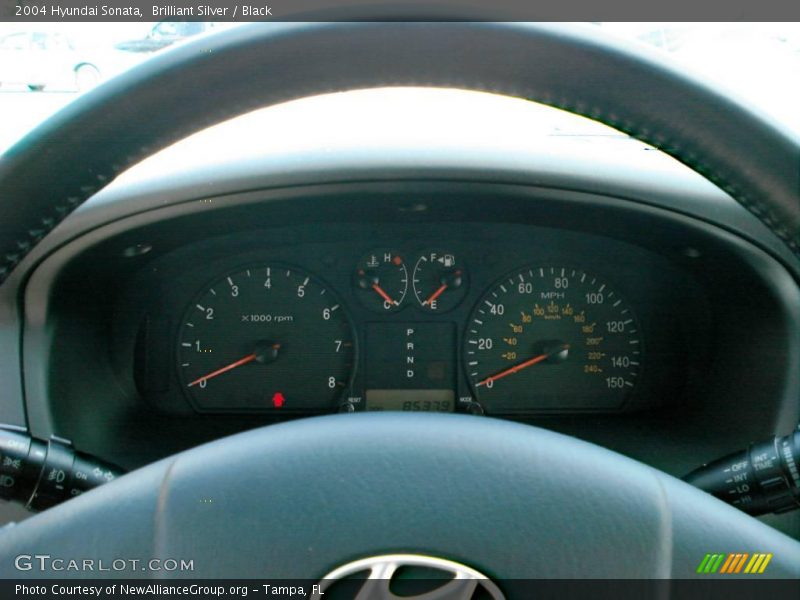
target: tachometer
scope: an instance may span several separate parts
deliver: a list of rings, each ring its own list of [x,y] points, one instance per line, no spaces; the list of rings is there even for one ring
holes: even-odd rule
[[[541,410],[591,410],[619,408],[636,382],[642,362],[643,347],[640,329],[631,307],[607,283],[592,275],[577,269],[548,266],[522,269],[507,276],[484,294],[473,311],[468,324],[464,353],[467,371],[476,399],[488,414],[532,413]]]
[[[297,269],[278,265],[266,265],[247,268],[222,276],[201,293],[187,309],[180,329],[177,351],[179,376],[185,391],[199,411],[267,411],[318,412],[334,410],[349,383],[355,355],[352,330],[341,304],[334,294],[312,276]]]

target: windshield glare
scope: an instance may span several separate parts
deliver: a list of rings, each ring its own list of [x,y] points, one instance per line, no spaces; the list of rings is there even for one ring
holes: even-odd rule
[[[242,25],[237,23],[160,22],[154,23],[0,23],[0,153],[6,149],[42,121],[81,94],[134,66],[194,37]],[[723,88],[800,136],[800,23],[592,23],[584,26],[598,29],[608,35],[622,37],[666,55],[684,68]],[[379,122],[387,102],[407,103],[411,100],[419,108],[441,109],[442,97],[420,90],[410,99],[408,90],[383,90],[380,94],[353,96],[352,102],[336,100],[338,114],[345,119]],[[568,129],[575,133],[597,133],[596,125],[554,110],[532,108],[528,111],[515,111],[514,116],[539,129]],[[494,107],[484,99],[476,102],[472,93],[448,91],[446,96],[447,110],[441,110],[440,125],[463,123],[463,119],[474,118],[476,108],[491,116]],[[277,147],[282,143],[273,136],[272,141]],[[492,135],[487,128],[480,135]],[[298,109],[296,117],[303,118]]]

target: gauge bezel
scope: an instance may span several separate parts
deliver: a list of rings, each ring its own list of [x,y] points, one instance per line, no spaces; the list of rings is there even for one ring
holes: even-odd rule
[[[407,254],[396,247],[382,247],[372,248],[362,253],[357,259],[351,277],[354,295],[363,308],[376,314],[387,315],[396,314],[407,308],[410,303],[408,297],[411,286],[410,275],[408,268]],[[358,280],[360,275],[358,271],[367,256],[385,253],[389,252],[402,260],[400,265],[395,265],[403,272],[405,279],[404,286],[400,299],[392,298],[396,304],[393,308],[377,307],[367,300],[372,292],[360,287]],[[387,263],[383,260],[377,268],[383,268]]]
[[[425,258],[428,263],[427,257],[431,252],[441,250],[437,247],[427,247],[419,249],[412,254],[415,258],[412,271],[411,270],[410,285],[414,300],[414,305],[417,310],[433,315],[442,315],[451,312],[459,307],[469,295],[470,291],[470,274],[464,259],[459,256],[458,262],[461,273],[462,282],[458,289],[453,292],[457,295],[455,300],[451,306],[435,310],[423,305],[424,300],[421,299],[417,289],[416,278],[420,261]],[[454,257],[457,253],[451,253]]]
[[[358,335],[350,309],[337,290],[322,277],[306,268],[284,261],[267,260],[251,261],[228,268],[213,277],[206,278],[200,288],[186,304],[172,332],[172,368],[182,396],[195,413],[201,415],[269,415],[279,419],[283,416],[290,417],[308,416],[340,412],[347,403],[346,398],[351,395],[354,381],[360,366],[359,362],[360,352]],[[283,408],[279,411],[270,408],[256,409],[238,407],[224,408],[205,408],[198,406],[193,394],[188,391],[185,375],[180,366],[180,339],[189,314],[198,301],[205,296],[214,283],[232,275],[251,269],[265,268],[267,267],[284,269],[303,274],[335,298],[340,307],[352,341],[352,349],[351,354],[352,364],[345,382],[334,406],[329,410]]]
[[[494,280],[481,291],[470,310],[463,330],[460,348],[461,358],[461,367],[474,402],[479,405],[485,414],[507,418],[522,417],[539,414],[615,414],[627,412],[641,384],[645,378],[647,366],[646,335],[644,324],[625,294],[619,292],[619,286],[604,273],[598,273],[598,269],[593,267],[589,269],[573,264],[553,264],[546,261],[541,263],[532,262],[513,268]],[[474,335],[470,329],[481,304],[491,292],[520,273],[528,272],[533,277],[542,277],[533,273],[539,269],[561,269],[575,273],[583,273],[594,278],[598,283],[607,285],[621,301],[622,306],[629,308],[635,325],[641,359],[635,370],[636,374],[634,383],[626,389],[618,406],[612,407],[605,406],[593,407],[532,407],[528,409],[509,411],[488,411],[476,388],[476,382],[470,372],[468,348],[470,337]]]

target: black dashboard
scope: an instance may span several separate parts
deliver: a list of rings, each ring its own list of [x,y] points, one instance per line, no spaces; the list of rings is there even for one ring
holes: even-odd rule
[[[743,436],[757,439],[795,418],[797,338],[789,334],[800,320],[791,274],[765,252],[720,228],[681,213],[616,196],[548,186],[408,179],[283,187],[201,197],[135,212],[110,222],[108,218],[51,253],[28,283],[24,342],[28,417],[38,430],[80,441],[81,448],[130,469],[230,433],[286,420],[336,412],[381,410],[458,412],[534,423],[610,447],[679,476],[702,460],[737,448]]]

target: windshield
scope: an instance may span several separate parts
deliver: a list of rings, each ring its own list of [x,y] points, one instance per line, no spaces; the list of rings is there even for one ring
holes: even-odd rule
[[[241,25],[237,23],[206,23],[165,21],[157,23],[0,23],[0,153],[45,119],[81,94],[134,66],[194,37]],[[623,37],[667,55],[682,67],[720,86],[800,135],[800,23],[592,23],[584,26],[598,28],[608,35]],[[420,90],[413,100],[441,113],[440,127],[472,120],[476,110],[492,111],[492,104],[467,92],[450,91],[432,95]],[[380,120],[388,103],[408,104],[409,90],[385,90],[379,94],[353,94],[351,102],[336,101],[340,118],[356,121]],[[542,110],[531,106],[531,111],[513,112],[516,125],[525,120],[543,130],[566,129],[573,133],[597,133],[596,124],[552,110]],[[282,142],[272,136],[270,141],[278,147]]]

